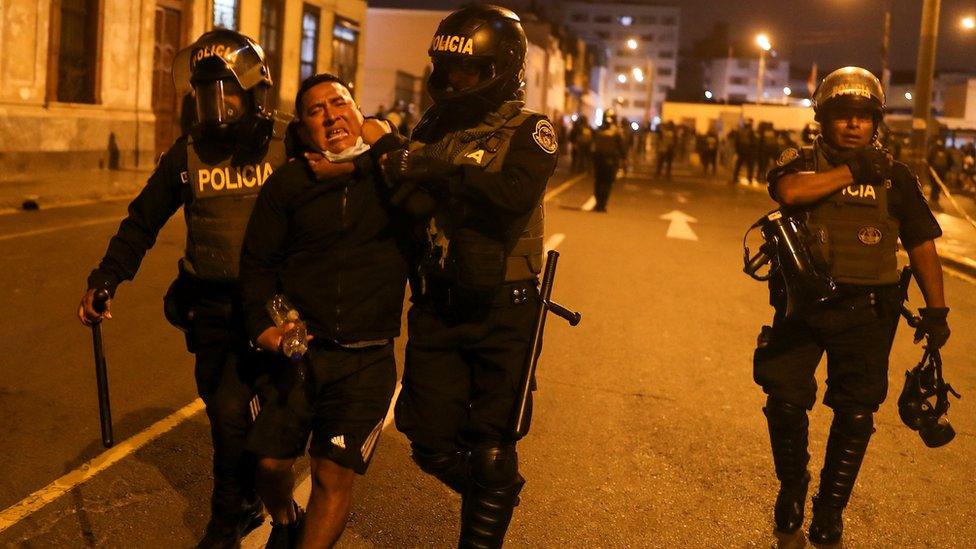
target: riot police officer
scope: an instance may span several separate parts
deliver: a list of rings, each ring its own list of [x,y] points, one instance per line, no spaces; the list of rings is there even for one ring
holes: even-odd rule
[[[182,205],[187,228],[186,250],[179,264],[179,275],[164,300],[167,319],[185,332],[188,350],[196,355],[195,379],[212,427],[214,484],[211,502],[211,518],[199,547],[234,547],[243,533],[263,522],[263,509],[253,490],[254,459],[245,453],[245,436],[250,420],[249,407],[264,360],[248,346],[237,286],[239,255],[246,224],[263,181],[287,159],[284,139],[289,118],[283,118],[268,107],[272,83],[260,46],[244,35],[222,29],[208,32],[178,54],[174,63],[174,80],[181,97],[192,90],[196,109],[196,121],[191,132],[180,137],[162,157],[141,193],[135,198],[98,267],[91,272],[78,314],[85,325],[101,317],[91,306],[95,290],[106,289],[113,296],[120,282],[133,279],[146,252],[153,246],[159,230]]]
[[[593,138],[594,194],[595,201],[594,212],[605,212],[610,193],[622,163],[626,163],[627,146],[625,142],[624,133],[617,121],[615,112],[609,108],[603,115],[603,119]]]
[[[419,185],[434,198],[434,209],[419,232],[421,247],[411,282],[413,303],[408,316],[409,337],[401,392],[396,407],[396,425],[410,440],[416,464],[462,495],[460,547],[501,547],[524,481],[519,472],[515,441],[509,426],[518,390],[520,371],[528,352],[539,299],[537,285],[543,257],[543,193],[556,164],[557,142],[553,126],[545,116],[525,109],[520,93],[523,83],[526,40],[518,15],[504,8],[477,4],[454,12],[440,23],[428,52],[434,65],[427,85],[434,102],[413,131],[409,154],[385,163],[387,176],[395,185]]]
[[[809,531],[811,542],[836,543],[842,538],[842,513],[848,502],[873,429],[873,414],[886,397],[888,358],[903,301],[895,252],[898,238],[907,252],[927,306],[919,310],[923,320],[915,341],[926,335],[929,347],[941,347],[949,336],[941,267],[933,240],[942,234],[923,197],[914,174],[875,145],[885,103],[880,83],[868,70],[849,66],[827,75],[814,95],[816,120],[822,125],[822,134],[811,147],[785,150],[767,178],[771,196],[782,205],[782,213],[802,217],[813,236],[812,252],[823,259],[837,290],[834,298],[785,306],[790,284],[783,278],[772,278],[771,302],[776,310],[772,325],[763,328],[754,357],[754,378],[768,396],[764,412],[767,418],[776,474],[781,484],[774,511],[776,530],[793,534],[803,525],[803,511],[810,476],[807,470],[808,411],[817,399],[814,372],[823,354],[827,353],[827,389],[823,401],[834,412]]]

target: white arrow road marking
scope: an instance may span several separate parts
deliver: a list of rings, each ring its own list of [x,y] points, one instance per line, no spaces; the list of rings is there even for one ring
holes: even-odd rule
[[[689,223],[698,222],[695,218],[678,210],[674,210],[666,214],[660,216],[660,219],[669,220],[670,222],[666,235],[669,238],[697,241],[698,237],[692,229]]]
[[[581,207],[581,211],[592,211],[596,204],[596,200],[594,196],[591,196]]]
[[[565,238],[565,234],[557,233],[550,236],[548,240],[545,243],[545,252],[548,253],[548,251],[556,249],[559,245]]]

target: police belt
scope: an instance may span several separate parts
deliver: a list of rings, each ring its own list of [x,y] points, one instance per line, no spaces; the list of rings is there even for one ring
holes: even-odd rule
[[[538,296],[538,279],[529,279],[510,282],[505,282],[494,289],[490,298],[483,302],[488,307],[504,307],[523,304],[530,299]],[[429,289],[428,293],[417,300],[418,303],[428,307],[436,306],[438,298],[443,298],[448,292],[455,291],[449,285],[441,287],[435,283],[434,287]]]
[[[837,284],[838,296],[822,305],[826,308],[842,306],[846,308],[857,309],[892,304],[900,304],[902,300],[901,290],[898,284],[878,285],[865,286],[867,285]]]

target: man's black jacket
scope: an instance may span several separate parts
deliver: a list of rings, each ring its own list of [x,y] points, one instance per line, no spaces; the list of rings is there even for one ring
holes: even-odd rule
[[[267,301],[276,293],[283,293],[298,310],[312,335],[341,343],[390,338],[398,335],[407,273],[407,263],[401,248],[406,230],[388,203],[389,192],[380,176],[375,160],[379,153],[375,148],[355,162],[356,170],[348,175],[316,182],[304,159],[293,160],[273,173],[261,189],[245,234],[241,258],[240,278],[249,337],[254,339],[274,324],[265,309]]]

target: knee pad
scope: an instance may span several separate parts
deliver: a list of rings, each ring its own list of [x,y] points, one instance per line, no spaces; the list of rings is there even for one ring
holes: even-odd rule
[[[766,406],[762,408],[770,425],[789,427],[805,427],[809,425],[807,411],[804,407],[796,405],[771,396],[767,398]]]
[[[480,448],[471,451],[471,477],[479,486],[489,489],[520,488],[525,483],[518,471],[518,459],[516,450],[514,445]]]
[[[438,452],[413,445],[411,457],[421,470],[433,476],[456,492],[462,493],[467,486],[470,477],[469,473],[468,452],[460,450],[450,452]]]
[[[837,430],[838,432],[851,437],[869,437],[874,433],[873,422],[873,413],[865,410],[835,410],[831,430]]]

